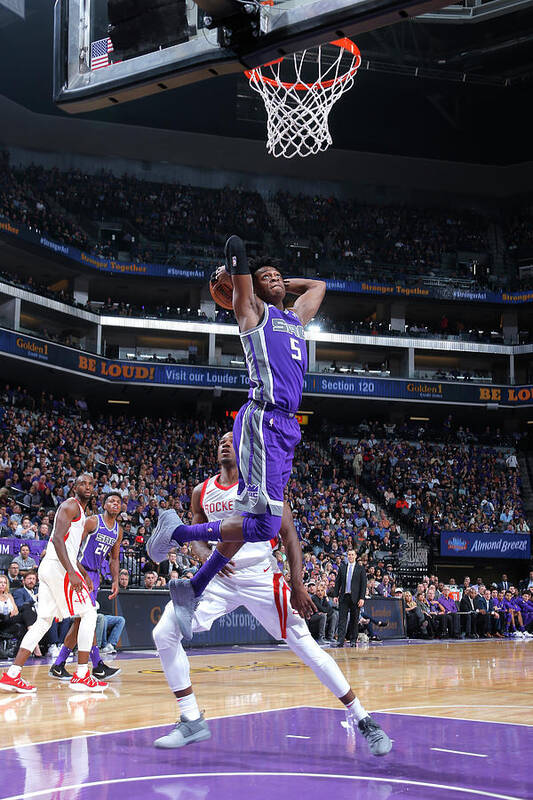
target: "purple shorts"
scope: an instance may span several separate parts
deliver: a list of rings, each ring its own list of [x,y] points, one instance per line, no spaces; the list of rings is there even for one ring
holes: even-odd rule
[[[233,430],[233,443],[237,458],[239,473],[238,496],[234,507],[237,511],[260,515],[268,512],[275,516],[281,516],[283,510],[284,490],[290,477],[295,449],[301,438],[299,425],[294,415],[271,406],[263,406],[253,401],[248,401],[240,410],[235,420]]]
[[[96,607],[97,595],[99,589],[100,581],[100,574],[92,571],[86,568],[86,570],[93,583],[93,590],[90,594],[91,600]]]

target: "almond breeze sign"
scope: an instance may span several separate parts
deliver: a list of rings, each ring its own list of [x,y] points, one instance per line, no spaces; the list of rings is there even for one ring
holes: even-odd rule
[[[453,532],[442,532],[440,538],[440,556],[485,558],[530,559],[530,534],[482,533],[464,533],[455,531]]]

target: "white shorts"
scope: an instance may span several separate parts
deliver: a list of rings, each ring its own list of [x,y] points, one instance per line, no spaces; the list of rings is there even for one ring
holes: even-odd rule
[[[286,639],[289,630],[297,639],[310,634],[306,623],[290,605],[290,590],[281,572],[273,572],[268,559],[259,564],[239,570],[230,577],[218,575],[211,581],[203,594],[193,619],[193,632],[205,631],[210,629],[214,621],[243,604],[247,609],[276,640]],[[165,608],[164,615],[175,620],[173,605],[170,601]]]
[[[66,571],[58,560],[44,558],[38,569],[39,586],[38,595],[38,616],[44,618],[55,618],[59,620],[82,614],[93,605],[88,588],[84,582],[81,592],[75,592],[69,581]]]

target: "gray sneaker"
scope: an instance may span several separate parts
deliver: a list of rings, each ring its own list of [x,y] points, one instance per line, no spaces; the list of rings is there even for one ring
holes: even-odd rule
[[[358,728],[360,732],[367,740],[370,751],[373,755],[380,756],[388,754],[392,748],[392,742],[388,736],[379,725],[369,715],[358,722]]]
[[[170,733],[154,741],[154,746],[158,748],[171,749],[180,748],[191,743],[207,740],[211,738],[211,733],[206,721],[202,714],[197,720],[189,721],[182,715]]]
[[[157,524],[147,542],[146,549],[148,555],[152,561],[159,563],[168,558],[168,553],[172,546],[172,535],[177,527],[184,524],[174,509],[167,509],[165,510],[159,510],[158,520]]]
[[[196,597],[190,580],[186,579],[171,579],[168,585],[171,599],[173,603],[175,613],[180,630],[184,639],[191,640],[193,635],[192,626],[194,614],[200,599]]]

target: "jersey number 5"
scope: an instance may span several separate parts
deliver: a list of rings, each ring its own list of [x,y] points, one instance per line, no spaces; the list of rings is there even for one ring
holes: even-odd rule
[[[295,338],[290,338],[291,352],[291,356],[294,360],[301,361],[302,359],[301,346],[299,340]]]

